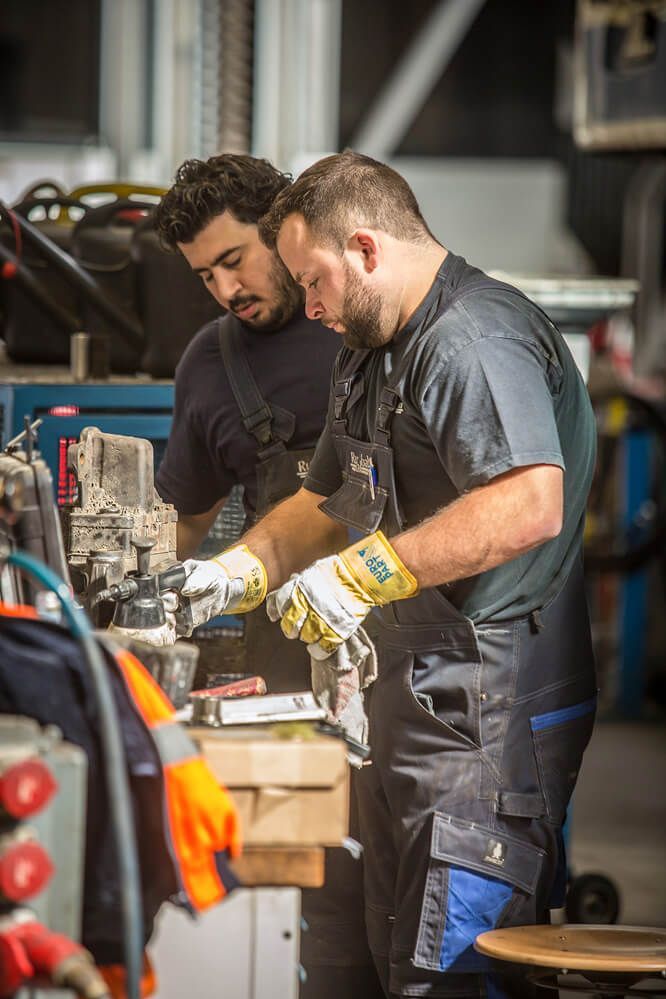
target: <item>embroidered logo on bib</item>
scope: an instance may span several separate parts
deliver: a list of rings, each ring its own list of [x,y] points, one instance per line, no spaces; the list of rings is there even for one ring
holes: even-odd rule
[[[371,469],[373,464],[371,456],[360,454],[352,450],[349,455],[350,465],[352,472],[358,473],[366,476]]]

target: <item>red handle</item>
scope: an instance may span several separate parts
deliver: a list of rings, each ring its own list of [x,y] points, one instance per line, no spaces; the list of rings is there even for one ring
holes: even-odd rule
[[[267,690],[265,680],[260,676],[252,677],[219,686],[211,688],[192,691],[190,696],[201,697],[217,696],[225,698],[239,697],[265,694]]]

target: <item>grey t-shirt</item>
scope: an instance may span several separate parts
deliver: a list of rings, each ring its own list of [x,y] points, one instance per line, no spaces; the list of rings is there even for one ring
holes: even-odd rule
[[[398,389],[402,404],[391,425],[397,495],[408,528],[415,525],[469,491],[514,468],[538,464],[554,464],[564,469],[564,525],[559,537],[497,568],[442,588],[442,593],[473,621],[504,620],[525,614],[547,603],[558,591],[580,550],[585,507],[594,465],[596,432],[587,391],[563,337],[541,311],[518,291],[492,279],[449,252],[428,293],[405,327],[384,347],[367,352],[360,366],[364,381],[364,394],[348,411],[348,434],[370,442],[381,389],[387,382]],[[331,496],[342,484],[342,473],[332,441],[332,413],[331,408],[304,486],[316,493]],[[353,360],[353,352],[343,349],[336,363],[336,372],[345,371]]]

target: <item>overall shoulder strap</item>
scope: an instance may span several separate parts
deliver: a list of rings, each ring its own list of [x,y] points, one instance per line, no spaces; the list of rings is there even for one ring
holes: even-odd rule
[[[333,431],[338,435],[345,435],[347,431],[347,411],[363,393],[364,380],[360,368],[371,351],[365,350],[346,351],[342,350],[336,359],[335,372],[332,390],[334,399],[334,410]]]
[[[274,442],[271,426],[273,415],[271,408],[262,395],[253,376],[239,329],[235,323],[226,323],[223,316],[218,322],[218,336],[222,360],[237,404],[240,410],[243,424],[246,430],[254,436],[260,446],[264,447]]]

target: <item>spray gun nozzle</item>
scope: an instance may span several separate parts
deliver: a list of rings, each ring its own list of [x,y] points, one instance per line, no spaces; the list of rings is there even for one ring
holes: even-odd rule
[[[106,601],[117,603],[129,600],[137,594],[139,588],[137,583],[132,578],[127,578],[120,583],[99,591],[92,600],[91,606],[95,606],[98,603]]]

